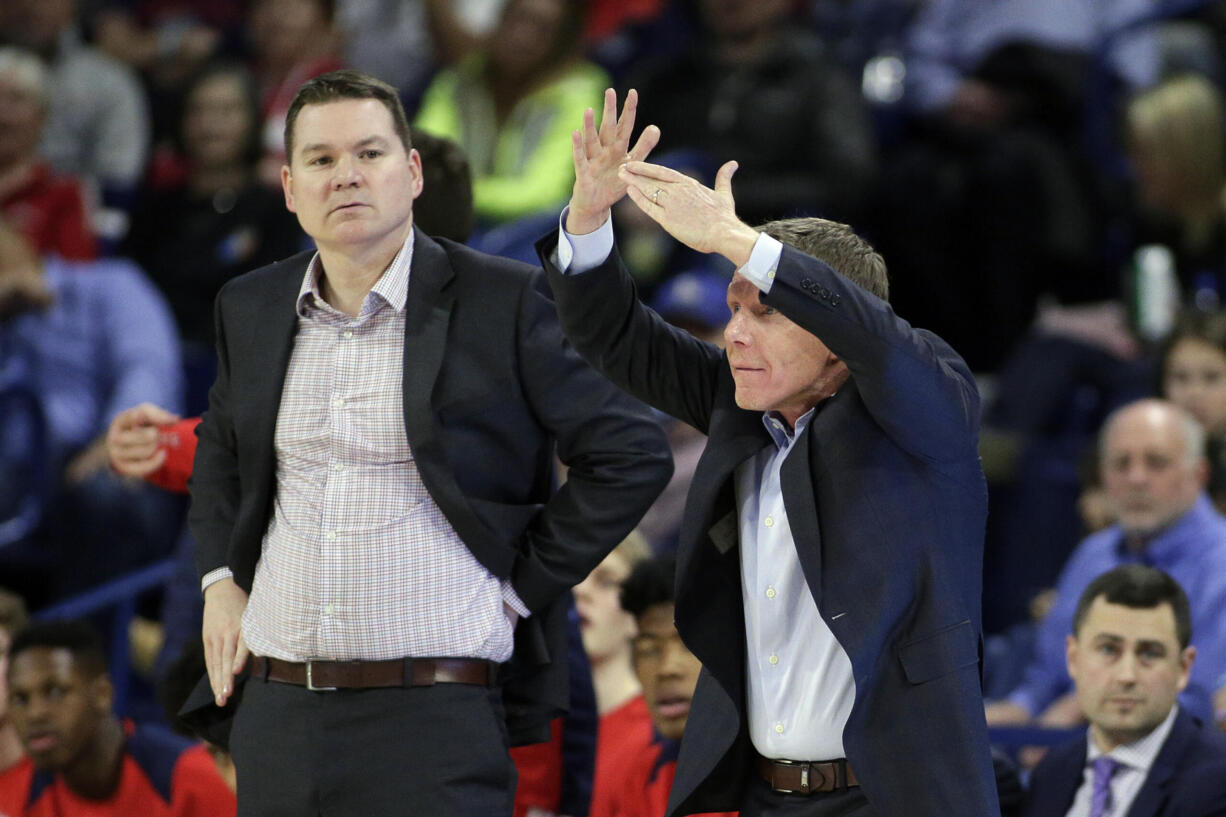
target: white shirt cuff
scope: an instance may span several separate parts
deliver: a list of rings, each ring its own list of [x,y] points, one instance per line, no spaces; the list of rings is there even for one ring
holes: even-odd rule
[[[570,207],[566,207],[562,212],[559,219],[559,237],[555,261],[556,267],[565,274],[580,274],[600,266],[609,256],[613,249],[614,239],[611,218],[606,220],[598,229],[586,235],[571,235],[563,228]]]
[[[769,293],[781,256],[783,245],[776,239],[764,233],[759,233],[749,259],[745,264],[736,270],[737,273],[751,282],[762,292]]]
[[[211,571],[204,576],[201,581],[201,591],[202,593],[211,585],[223,579],[234,577],[232,571],[227,567],[221,567]]]
[[[512,587],[509,580],[503,580],[501,583],[501,596],[503,601],[517,613],[522,617],[529,617],[530,611]]]

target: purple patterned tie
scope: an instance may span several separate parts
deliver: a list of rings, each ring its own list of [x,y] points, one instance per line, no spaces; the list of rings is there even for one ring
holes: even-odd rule
[[[1105,817],[1110,811],[1112,803],[1110,784],[1111,778],[1121,765],[1109,756],[1103,755],[1093,761],[1093,783],[1090,812],[1090,817]]]

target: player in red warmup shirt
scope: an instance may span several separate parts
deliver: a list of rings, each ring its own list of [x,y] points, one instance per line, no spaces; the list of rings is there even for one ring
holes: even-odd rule
[[[638,563],[622,585],[621,606],[636,617],[637,631],[633,644],[633,665],[643,690],[643,696],[656,730],[651,745],[638,755],[636,762],[627,767],[612,799],[610,814],[614,817],[665,817],[676,768],[678,752],[702,664],[682,642],[674,624],[674,587],[675,561],[670,558],[656,558]],[[704,817],[736,817],[735,811]]]
[[[205,747],[156,728],[139,728],[119,719],[111,710],[113,689],[105,668],[105,658],[98,635],[84,622],[51,621],[33,623],[14,637],[7,675],[10,697],[8,715],[27,754],[27,759],[0,778],[0,803],[22,803],[21,810],[7,817],[227,817],[236,813],[236,799],[218,773]]]

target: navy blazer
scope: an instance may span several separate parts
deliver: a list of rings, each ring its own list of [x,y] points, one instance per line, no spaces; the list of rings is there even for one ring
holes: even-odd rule
[[[977,453],[979,402],[976,387],[963,361],[939,337],[910,327],[885,304],[816,259],[785,247],[766,302],[818,337],[851,369],[848,384],[822,404],[782,467],[783,499],[808,586],[825,621],[850,658],[856,682],[855,702],[843,736],[848,758],[876,814],[915,817],[982,817],[999,814],[980,686],[981,567],[987,492]],[[678,552],[676,624],[686,643],[704,665],[687,725],[670,805],[673,814],[736,809],[752,768],[753,749],[746,728],[745,641],[733,475],[737,465],[771,443],[760,412],[740,410],[725,353],[670,326],[637,301],[632,281],[614,253],[601,267],[581,275],[564,276],[550,262],[556,238],[538,243],[566,332],[580,353],[625,390],[709,434],[688,495]]]
[[[432,239],[416,231],[407,297],[403,374],[403,412],[407,437],[425,487],[476,558],[496,577],[507,579],[533,614],[518,624],[505,699],[513,743],[547,736],[548,721],[566,706],[565,595],[632,529],[671,476],[671,460],[663,432],[644,407],[616,390],[582,361],[562,336],[540,269],[487,255],[443,239]],[[298,323],[296,300],[311,253],[304,253],[232,280],[218,294],[216,311],[219,369],[198,434],[189,518],[200,576],[228,565],[238,585],[249,592],[275,497],[274,429]],[[211,712],[198,686],[196,727],[225,716]],[[566,483],[554,491],[553,456],[570,466]]]
[[[1167,737],[1129,811],[1120,817],[1226,817],[1226,738],[1205,728],[1187,712],[1180,710]],[[1021,817],[1063,817],[1071,807],[1077,790],[1082,784],[1087,755],[1087,742],[1084,737],[1050,750],[1033,772]]]

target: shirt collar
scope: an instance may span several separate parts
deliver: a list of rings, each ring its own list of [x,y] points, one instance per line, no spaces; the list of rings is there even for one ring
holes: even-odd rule
[[[768,411],[761,416],[767,431],[779,449],[787,449],[808,425],[815,413],[816,406],[799,417],[793,430],[789,430],[788,425],[779,413],[775,411]]]
[[[407,302],[407,291],[415,241],[415,229],[410,229],[404,244],[371,289],[371,294],[378,296],[397,312],[402,312]],[[319,281],[322,268],[319,253],[315,252],[306,269],[296,302],[298,316],[305,317],[305,309],[308,304],[323,300],[319,286]]]
[[[1106,754],[1125,767],[1147,774],[1170,733],[1179,709],[1175,704],[1164,721],[1147,735],[1132,743],[1116,747],[1109,752],[1105,753],[1098,748],[1089,729],[1087,729],[1087,749],[1086,766],[1090,765],[1099,757]]]
[[[1143,550],[1135,554],[1128,551],[1124,532],[1117,527],[1118,538],[1116,544],[1117,553],[1127,561],[1138,561],[1165,569],[1175,562],[1188,556],[1190,546],[1205,539],[1203,535],[1206,523],[1215,512],[1207,495],[1202,492],[1189,510],[1168,525],[1151,536]]]

